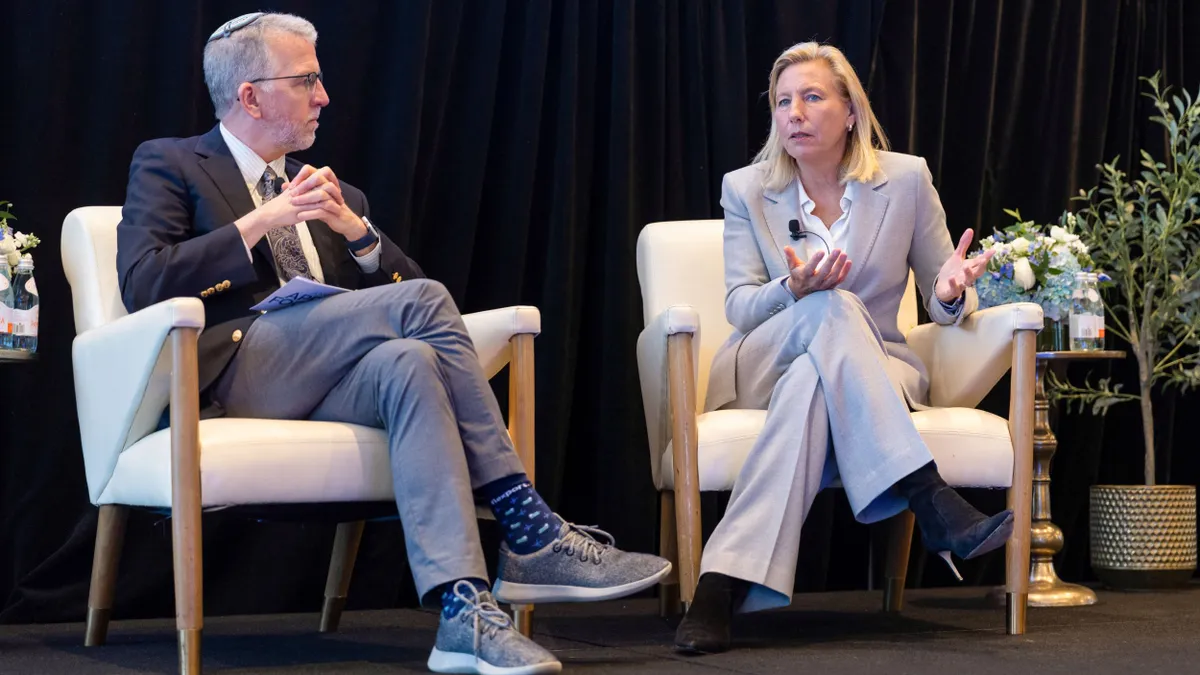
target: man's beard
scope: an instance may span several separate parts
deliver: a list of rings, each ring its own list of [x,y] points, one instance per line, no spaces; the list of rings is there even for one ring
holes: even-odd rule
[[[299,125],[293,124],[284,118],[269,122],[269,133],[275,145],[286,153],[305,150],[312,146],[315,140],[316,129],[311,130],[307,129],[307,122]]]

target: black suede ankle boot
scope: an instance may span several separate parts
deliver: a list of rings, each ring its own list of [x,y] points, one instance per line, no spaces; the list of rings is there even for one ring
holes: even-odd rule
[[[1005,544],[1012,531],[1013,516],[1010,509],[988,518],[968,503],[940,477],[934,464],[930,462],[897,482],[896,486],[902,496],[907,499],[921,530],[923,543],[926,548],[943,558],[957,577],[962,580],[951,558],[951,554],[963,559],[969,559],[991,551]]]
[[[749,582],[717,573],[710,572],[700,576],[692,605],[678,627],[675,639],[676,650],[683,653],[695,654],[718,653],[728,650],[731,642],[731,623],[735,609],[743,601],[750,586]]]

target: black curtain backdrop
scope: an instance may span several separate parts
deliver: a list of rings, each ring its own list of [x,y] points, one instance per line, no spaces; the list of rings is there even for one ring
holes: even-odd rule
[[[750,160],[770,122],[762,95],[773,58],[789,44],[814,38],[840,46],[859,72],[896,150],[927,156],[954,234],[1004,224],[1004,206],[1044,221],[1054,218],[1075,191],[1095,181],[1094,163],[1158,144],[1137,78],[1162,68],[1169,83],[1195,90],[1200,83],[1200,55],[1184,39],[1200,30],[1200,6],[1162,0],[956,2],[920,0],[414,0],[370,2],[81,2],[10,0],[0,10],[0,198],[15,201],[16,225],[44,239],[35,257],[42,299],[41,358],[33,365],[4,365],[0,413],[0,622],[77,621],[83,618],[97,514],[87,498],[73,398],[70,346],[74,333],[70,295],[58,256],[61,220],[78,205],[121,204],[132,150],[146,138],[200,134],[215,123],[199,65],[204,39],[222,21],[258,8],[297,13],[313,21],[321,33],[318,52],[332,99],[314,147],[302,156],[366,190],[380,226],[455,294],[464,312],[519,303],[539,306],[544,329],[537,341],[538,485],[552,505],[573,521],[603,524],[627,549],[654,550],[657,520],[634,356],[642,321],[633,250],[640,227],[656,220],[717,217],[720,177]],[[263,522],[215,513],[204,524],[206,610],[209,614],[314,611],[319,607],[333,531],[332,523]],[[1064,414],[1053,491],[1055,517],[1069,541],[1058,568],[1067,579],[1088,580],[1086,488],[1094,482],[1138,482],[1141,476],[1140,421],[1132,407],[1113,411],[1106,419]],[[855,523],[840,491],[821,494],[805,529],[798,590],[863,588],[869,583],[870,543],[882,533]],[[168,616],[173,612],[169,523],[160,515],[136,512],[130,520],[118,584],[116,618]],[[396,521],[369,524],[351,587],[350,608],[391,607],[415,602]],[[1196,396],[1160,396],[1160,479],[1196,484]],[[914,545],[913,585],[941,585],[951,579]],[[1003,563],[995,556],[964,566],[970,583],[1000,583]],[[981,509],[1003,508],[998,493],[969,492]],[[1119,363],[1098,369],[1133,383],[1131,364]],[[986,403],[999,413],[1007,409],[1005,382]],[[720,515],[720,498],[705,501],[709,526]],[[497,533],[485,527],[485,551],[493,552]]]

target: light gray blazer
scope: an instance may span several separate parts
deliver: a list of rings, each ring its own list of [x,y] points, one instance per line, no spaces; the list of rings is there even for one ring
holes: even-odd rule
[[[924,158],[899,153],[879,152],[881,171],[868,184],[852,180],[849,185],[851,202],[845,251],[854,264],[840,288],[856,294],[864,303],[879,330],[891,359],[890,377],[901,385],[910,402],[919,407],[927,402],[928,376],[923,364],[908,347],[896,324],[911,267],[931,319],[944,325],[959,322],[979,306],[975,289],[967,289],[964,305],[957,318],[946,312],[933,293],[937,274],[954,249],[942,206]],[[723,178],[721,206],[725,209],[724,252],[727,321],[736,329],[715,355],[704,409],[712,411],[736,399],[735,360],[739,342],[745,335],[795,301],[780,281],[789,273],[783,249],[794,244],[787,225],[791,219],[802,219],[797,186],[792,182],[780,192],[764,189],[765,162],[734,170]]]

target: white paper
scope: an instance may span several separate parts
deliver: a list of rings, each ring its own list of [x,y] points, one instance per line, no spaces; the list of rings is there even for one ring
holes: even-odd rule
[[[1096,315],[1071,315],[1069,319],[1069,333],[1071,339],[1095,339],[1104,336],[1104,318]]]
[[[35,307],[26,310],[16,309],[11,310],[10,331],[14,336],[22,336],[37,337],[39,317],[39,307]]]
[[[268,311],[282,309],[298,304],[347,292],[348,289],[324,284],[301,277],[295,277],[262,301],[249,309],[253,311]]]

